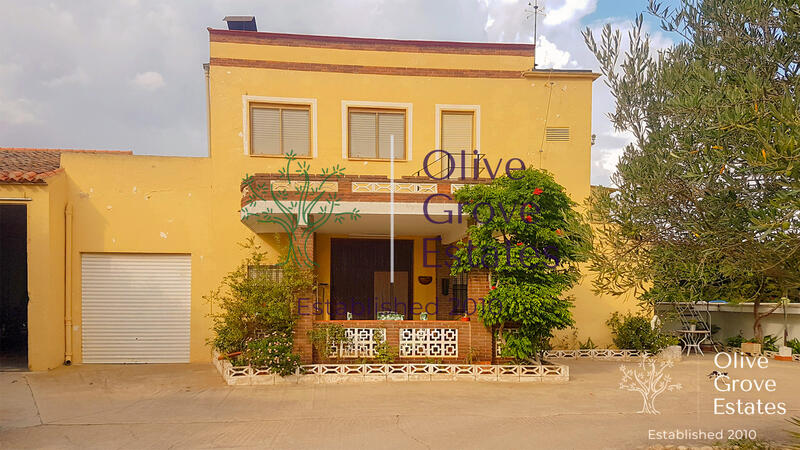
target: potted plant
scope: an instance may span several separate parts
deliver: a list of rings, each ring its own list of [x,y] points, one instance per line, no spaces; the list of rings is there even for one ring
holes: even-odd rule
[[[469,322],[470,320],[469,316],[465,313],[460,319],[460,320],[465,322]]]
[[[756,355],[760,355],[762,348],[762,344],[758,342],[754,337],[748,341],[742,342],[741,347],[741,352],[747,354]]]

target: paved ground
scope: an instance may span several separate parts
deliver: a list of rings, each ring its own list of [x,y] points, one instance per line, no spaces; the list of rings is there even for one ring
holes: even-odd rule
[[[655,403],[662,415],[637,415],[642,403],[638,393],[619,390],[619,363],[594,361],[569,361],[572,378],[568,385],[508,384],[477,382],[419,382],[343,385],[260,386],[228,387],[210,365],[102,365],[63,367],[46,373],[0,373],[0,448],[213,448],[582,448],[640,448],[665,444],[701,445],[700,441],[648,440],[648,430],[756,430],[759,438],[785,442],[787,438],[785,417],[800,414],[800,364],[770,361],[768,369],[727,369],[734,378],[776,379],[776,393],[718,393],[706,376],[714,368],[712,358],[691,357],[668,370],[683,389],[662,394]],[[789,411],[786,416],[713,415],[713,397],[785,402]]]

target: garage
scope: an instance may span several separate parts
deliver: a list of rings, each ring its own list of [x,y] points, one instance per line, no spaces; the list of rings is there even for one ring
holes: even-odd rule
[[[191,270],[191,255],[139,254],[86,254],[81,257],[82,311],[82,354],[84,363],[189,363],[190,349]]]

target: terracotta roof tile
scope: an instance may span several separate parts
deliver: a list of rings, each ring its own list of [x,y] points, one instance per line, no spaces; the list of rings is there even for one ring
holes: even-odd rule
[[[95,153],[133,154],[129,151],[112,151],[68,149],[43,149],[21,148],[6,148],[0,147],[0,183],[45,183],[44,179],[61,171],[60,162],[61,153],[66,152]]]

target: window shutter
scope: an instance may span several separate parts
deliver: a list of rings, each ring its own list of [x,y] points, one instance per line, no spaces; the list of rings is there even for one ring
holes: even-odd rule
[[[361,158],[372,158],[376,157],[376,114],[369,112],[350,112],[349,129],[349,133],[350,157]]]
[[[452,156],[455,163],[455,167],[449,178],[460,177],[462,172],[461,168],[462,164],[461,155],[461,151],[464,150],[466,155],[464,161],[464,174],[467,179],[473,176],[472,168],[474,163],[473,144],[473,113],[453,112],[443,112],[441,120],[441,148]],[[445,175],[449,170],[450,158],[444,157],[442,160],[442,168]]]
[[[378,145],[378,158],[391,159],[390,138],[394,134],[394,159],[404,159],[405,143],[405,115],[401,113],[378,113],[378,130],[379,134]]]
[[[447,151],[453,155],[460,154],[460,150],[466,150],[470,155],[474,149],[472,140],[473,138],[473,114],[457,113],[442,113],[442,150]]]
[[[292,150],[296,156],[309,156],[310,138],[309,133],[310,129],[309,122],[309,110],[303,109],[282,109],[282,117],[283,153],[287,154]]]
[[[251,120],[250,124],[251,128],[251,154],[262,155],[277,155],[281,154],[280,136],[280,113],[279,109],[273,108],[251,108]]]

